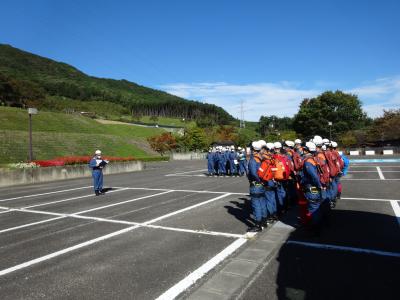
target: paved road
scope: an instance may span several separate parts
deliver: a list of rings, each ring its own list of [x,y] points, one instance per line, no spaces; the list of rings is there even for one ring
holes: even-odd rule
[[[154,299],[160,296],[170,297],[183,291],[182,297],[191,297],[211,280],[230,260],[245,253],[259,237],[250,238],[244,234],[251,218],[245,178],[208,178],[203,175],[204,162],[152,163],[142,172],[106,176],[105,183],[110,189],[105,196],[96,197],[92,194],[90,178],[0,189],[0,299]],[[293,217],[283,221],[292,229],[286,243],[275,251],[272,256],[252,273],[234,297],[246,299],[282,299],[347,298],[343,295],[352,295],[356,298],[373,298],[379,294],[381,299],[390,299],[398,285],[399,257],[385,254],[400,253],[399,227],[394,210],[394,202],[382,199],[400,199],[398,191],[400,181],[391,179],[400,179],[400,165],[392,164],[386,166],[379,164],[382,176],[375,165],[361,165],[353,167],[348,180],[344,182],[343,198],[332,216],[331,224],[318,239],[310,237],[304,232],[292,228]],[[352,250],[326,250],[315,247],[324,244],[380,251],[382,255],[358,253]],[[192,278],[200,278],[195,285],[191,286]],[[268,236],[269,230],[261,235]],[[308,242],[303,244],[293,242]]]

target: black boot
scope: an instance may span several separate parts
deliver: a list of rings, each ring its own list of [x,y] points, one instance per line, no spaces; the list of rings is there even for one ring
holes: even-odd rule
[[[97,190],[95,190],[95,195],[98,196],[100,195],[100,192]]]
[[[261,222],[255,222],[255,225],[248,228],[247,232],[260,232],[262,231],[262,227],[260,223]]]
[[[263,218],[261,222],[261,226],[264,228],[267,228],[269,223],[268,224],[268,219],[267,218]]]

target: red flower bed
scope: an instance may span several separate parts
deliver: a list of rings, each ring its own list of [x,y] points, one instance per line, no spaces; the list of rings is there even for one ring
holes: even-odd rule
[[[87,164],[93,158],[90,156],[65,156],[63,157],[57,157],[53,159],[49,160],[37,160],[33,162],[41,167],[43,167],[60,166],[78,164]],[[117,162],[131,161],[136,160],[134,157],[120,157],[106,156],[102,159]]]

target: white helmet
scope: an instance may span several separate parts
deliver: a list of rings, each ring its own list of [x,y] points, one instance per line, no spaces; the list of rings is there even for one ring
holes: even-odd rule
[[[294,143],[296,144],[300,144],[303,142],[299,139],[295,139]]]
[[[282,144],[279,142],[275,142],[274,144],[274,148],[277,149],[282,148]]]
[[[100,150],[96,150],[95,153],[97,155],[101,155],[102,152]]]
[[[238,147],[239,152],[241,150],[243,149],[240,147]]]
[[[252,141],[252,146],[254,150],[259,151],[260,151],[262,147],[262,143],[261,145],[260,141],[254,141],[253,143]]]
[[[329,145],[330,141],[328,140],[330,139],[324,138],[322,141],[324,145]]]
[[[306,142],[306,145],[305,145],[307,149],[311,152],[312,152],[316,151],[316,147],[315,143],[311,142]]]
[[[272,150],[274,149],[274,143],[268,143],[266,144],[267,148],[267,149]]]
[[[335,148],[338,146],[337,142],[333,141],[331,141],[331,145],[334,149]]]
[[[261,147],[267,147],[267,144],[265,140],[261,140],[257,141],[261,144]]]
[[[286,142],[285,140],[285,145],[289,147],[294,147],[295,143],[293,141],[287,140]]]
[[[324,151],[328,150],[327,149],[327,147],[324,143],[324,145],[322,145],[321,149]]]
[[[232,149],[230,150],[235,150],[235,146],[232,145],[230,148]]]
[[[321,146],[323,144],[323,140],[321,136],[314,136],[313,140],[311,141],[317,146]]]

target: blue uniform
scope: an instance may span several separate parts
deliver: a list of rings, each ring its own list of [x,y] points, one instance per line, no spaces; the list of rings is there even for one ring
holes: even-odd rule
[[[342,172],[343,176],[346,176],[349,168],[350,162],[347,156],[343,153],[341,156],[342,159],[344,163],[344,166]]]
[[[218,163],[219,175],[225,175],[226,173],[226,162],[225,153],[221,152],[219,152],[218,157]]]
[[[103,165],[99,165],[98,162],[100,160],[95,157],[94,157],[90,160],[89,165],[89,166],[92,170],[92,173],[94,189],[95,193],[97,194],[101,192],[103,188],[103,172],[102,174]],[[100,159],[101,162],[105,162],[104,161]]]
[[[210,175],[214,175],[214,155],[216,155],[212,152],[209,152],[207,155],[207,160],[208,174]]]
[[[229,154],[230,169],[230,173],[231,175],[235,175],[237,173],[236,170],[236,166],[234,162],[237,159],[237,155],[235,151],[231,151]]]
[[[266,202],[265,195],[265,191],[260,178],[258,177],[257,172],[261,164],[261,160],[258,156],[258,154],[255,154],[257,158],[252,155],[249,161],[249,166],[248,179],[250,183],[250,190],[249,190],[253,212],[254,218],[256,222],[261,222],[263,218],[267,218]]]
[[[244,152],[241,152],[238,157],[239,161],[239,175],[242,176],[246,173],[246,176],[248,172],[247,167],[247,161],[246,156]]]
[[[321,223],[323,213],[322,211],[323,207],[321,207],[323,202],[324,196],[325,191],[322,189],[322,185],[320,181],[319,176],[316,165],[307,159],[312,156],[306,156],[305,161],[303,166],[303,170],[302,185],[304,189],[304,194],[308,202],[308,210],[311,215],[311,220],[314,225]]]

